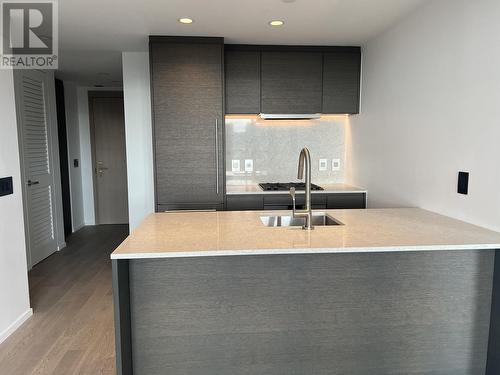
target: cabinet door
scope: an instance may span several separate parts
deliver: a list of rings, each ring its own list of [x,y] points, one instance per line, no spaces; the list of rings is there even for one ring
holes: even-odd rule
[[[184,205],[191,209],[196,209],[198,203],[202,209],[210,205],[216,206],[222,203],[224,186],[223,175],[223,101],[222,68],[223,43],[179,43],[151,42],[151,66],[154,130],[156,197],[157,207],[175,204],[178,208]]]
[[[261,57],[261,70],[262,78],[261,85],[262,89],[261,106],[262,113],[317,113],[322,112],[322,54],[319,52],[303,52],[281,51],[278,52],[264,51]]]
[[[352,114],[359,113],[361,61],[361,54],[359,50],[352,50],[354,51],[330,52],[324,54],[323,82],[323,113],[340,114]]]
[[[260,113],[260,51],[225,51],[225,111],[229,114],[256,114]]]

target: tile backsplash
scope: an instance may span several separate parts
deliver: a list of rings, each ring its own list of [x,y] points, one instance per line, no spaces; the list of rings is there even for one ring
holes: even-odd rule
[[[348,120],[348,116],[323,116],[319,119],[311,120],[262,120],[258,116],[246,115],[228,115],[225,122],[226,130],[226,177],[228,185],[234,185],[265,182],[288,182],[297,180],[297,167],[300,150],[304,147],[310,148],[312,160],[312,183],[345,183],[345,131]]]

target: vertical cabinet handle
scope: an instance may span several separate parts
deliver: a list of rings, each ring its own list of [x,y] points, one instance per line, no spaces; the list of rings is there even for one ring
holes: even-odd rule
[[[216,194],[219,194],[219,152],[218,133],[218,120],[216,117],[215,122],[215,151],[216,155],[215,159],[216,167]]]

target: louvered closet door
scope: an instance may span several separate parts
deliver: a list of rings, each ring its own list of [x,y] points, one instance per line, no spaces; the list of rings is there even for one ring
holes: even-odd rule
[[[54,204],[55,200],[53,181],[53,164],[51,158],[50,128],[48,124],[47,113],[47,90],[45,73],[37,71],[26,71],[21,74],[22,78],[19,86],[20,92],[19,96],[21,113],[20,117],[22,124],[24,174],[26,186],[26,197],[28,224],[29,248],[32,266],[39,262],[57,250],[57,242],[55,232]]]

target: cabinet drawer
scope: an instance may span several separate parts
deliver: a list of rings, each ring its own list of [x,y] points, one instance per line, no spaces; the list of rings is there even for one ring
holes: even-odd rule
[[[165,203],[156,205],[156,212],[179,211],[219,211],[224,209],[223,204],[218,203],[214,202],[215,203]]]
[[[263,201],[263,195],[229,195],[226,199],[226,210],[231,211],[259,210],[263,210],[264,206]]]
[[[327,209],[361,209],[366,207],[365,193],[340,193],[338,194],[332,194],[328,195],[327,200]]]
[[[264,197],[264,209],[269,210],[287,210],[292,209],[292,200],[290,195],[284,195],[270,194],[265,196]],[[320,194],[312,194],[312,209],[326,209],[326,195]],[[305,198],[304,194],[299,192],[296,196],[296,209],[303,209],[305,204]]]

